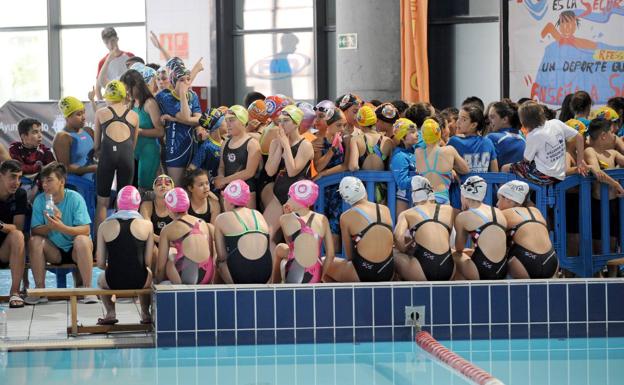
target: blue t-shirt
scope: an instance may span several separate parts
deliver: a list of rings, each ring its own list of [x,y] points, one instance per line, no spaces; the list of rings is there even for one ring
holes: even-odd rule
[[[411,179],[416,170],[415,162],[416,163],[414,148],[415,147],[405,148],[397,146],[392,155],[390,163],[390,169],[396,184],[396,190],[397,188],[396,196],[397,198],[405,201],[409,201],[408,191],[411,191]]]
[[[486,136],[486,138],[490,139],[495,148],[498,160],[499,167],[506,164],[516,163],[524,159],[524,152],[526,141],[524,137],[520,133],[518,129],[510,128],[505,128],[495,132],[491,133]]]
[[[221,148],[221,144],[215,142],[209,138],[200,145],[197,151],[194,155],[191,163],[196,167],[206,170],[209,176],[209,180],[212,182],[217,175],[220,161]]]
[[[167,114],[173,117],[181,110],[180,100],[170,89],[165,89],[158,93],[155,98],[158,103],[162,114]],[[194,91],[190,90],[187,95],[187,98],[191,114],[197,113],[201,113],[201,109],[198,97]],[[177,122],[167,121],[165,127],[168,130],[174,126],[181,131],[189,130],[193,127]]]
[[[78,193],[72,190],[64,189],[64,199],[56,205],[61,214],[61,220],[65,225],[73,227],[83,225],[88,225],[92,222],[89,216],[84,198]],[[31,225],[32,229],[47,224],[47,220],[44,214],[46,199],[46,194],[42,193],[35,198],[33,203]],[[55,231],[50,231],[47,236],[50,241],[60,249],[68,252],[73,246],[74,237]]]
[[[467,163],[472,173],[488,172],[490,163],[493,160],[497,159],[497,154],[494,146],[491,140],[478,135],[464,137],[454,136],[449,140],[448,145],[453,146],[464,159]]]

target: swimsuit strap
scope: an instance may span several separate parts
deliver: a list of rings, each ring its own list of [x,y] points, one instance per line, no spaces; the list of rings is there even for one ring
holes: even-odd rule
[[[438,204],[437,202],[436,205],[433,220],[439,222],[438,217],[439,219],[440,206],[439,202]]]
[[[494,206],[490,206],[491,210],[492,218],[492,222],[494,223],[498,223],[497,221],[496,214]]]
[[[377,220],[376,218],[376,223],[381,224],[383,224],[381,220],[381,216],[380,211],[379,204],[376,203],[375,205],[376,209],[376,214]]]
[[[242,233],[246,233],[250,231],[250,230],[243,220],[242,219],[235,210],[232,210],[232,211],[241,225],[244,227],[244,232]],[[254,216],[254,220],[256,224],[256,230],[258,229],[257,224],[257,222],[254,214],[252,210],[252,215]]]
[[[510,236],[512,236],[523,226],[528,223],[538,223],[542,225],[548,229],[547,225],[540,221],[536,219],[530,208],[526,208],[529,213],[530,218],[523,214],[516,208],[512,210],[517,214],[523,218],[523,221],[514,226],[509,230]]]
[[[529,217],[528,216],[524,214],[516,208],[513,208],[513,211],[518,215],[524,219],[524,221],[529,221],[531,219],[535,219],[529,209],[530,218],[531,217],[529,220]]]
[[[479,210],[474,208],[469,209],[469,211],[470,211],[478,216],[482,219],[484,224],[490,222],[490,219],[483,213]]]
[[[255,212],[256,211],[252,210],[252,216],[254,220],[255,229],[256,231],[260,231],[260,230],[256,215],[255,216]]]
[[[109,120],[110,121],[114,120],[119,119],[119,117],[114,109],[110,106],[109,106],[106,108],[110,110],[110,111],[113,115],[113,119]]]
[[[412,208],[419,213],[424,220],[414,225],[410,230],[411,234],[415,234],[420,227],[426,223],[431,222],[437,223],[437,224],[441,225],[446,228],[450,235],[452,229],[446,224],[438,220],[438,217],[440,209],[440,204],[436,204],[435,212],[433,218],[429,217],[423,210],[416,206]]]
[[[358,213],[366,219],[369,224],[373,223],[374,222],[370,219],[369,215],[360,208],[358,207],[353,207],[352,209],[356,212]]]
[[[191,224],[191,223],[181,218],[179,219],[178,220],[178,221],[183,223],[187,225],[190,229],[191,228],[195,227],[195,224]]]
[[[431,219],[430,218],[422,209],[416,206],[414,206],[413,209],[414,210],[424,219],[427,220]]]

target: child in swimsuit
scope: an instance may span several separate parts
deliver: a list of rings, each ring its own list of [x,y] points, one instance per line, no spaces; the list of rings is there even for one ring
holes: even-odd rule
[[[215,270],[213,257],[216,253],[214,247],[214,229],[212,225],[188,214],[188,210],[190,206],[190,201],[186,191],[181,188],[177,187],[165,194],[165,203],[173,220],[161,232],[158,269],[157,273],[161,278],[165,272],[168,279],[174,284],[208,284],[212,282]],[[170,253],[163,245],[169,243],[176,253]]]
[[[450,280],[454,274],[455,266],[452,258],[449,238],[454,218],[453,208],[448,205],[441,205],[435,202],[435,198],[430,182],[422,176],[414,176],[411,180],[411,194],[414,207],[400,214],[397,223],[394,234],[396,247],[403,253],[395,253],[395,261],[398,273],[402,279],[410,281],[437,280]]]
[[[470,176],[461,186],[462,207],[465,211],[459,214],[455,222],[456,235],[454,259],[459,272],[463,278],[472,280],[481,279],[504,279],[507,275],[506,238],[507,223],[501,211],[483,203],[487,190],[487,184],[484,179],[478,176]],[[470,235],[474,248],[468,250],[465,246],[467,239]]]
[[[249,202],[251,193],[248,186],[244,181],[239,179],[231,182],[222,192],[226,211],[220,214],[215,220],[216,234],[216,243],[218,255],[217,267],[224,282],[228,284],[259,284],[268,283],[271,277],[273,261],[269,248],[269,239],[268,226],[261,213],[256,210],[245,207]]]
[[[281,243],[276,246],[276,257],[274,265],[273,278],[273,283],[279,283],[283,281],[287,283],[318,283],[322,281],[323,273],[332,262],[334,258],[333,244],[328,221],[324,215],[316,213],[310,210],[318,197],[318,187],[313,181],[303,180],[291,185],[289,192],[289,199],[285,205],[287,213],[281,216],[280,221],[282,231],[288,240],[288,244]],[[327,256],[323,262],[322,255],[322,249],[324,243]]]
[[[507,221],[508,233],[508,243],[509,249],[508,254],[509,272],[512,277],[521,279],[536,278],[552,278],[558,270],[558,259],[550,239],[546,222],[537,208],[531,207],[524,207],[529,191],[529,186],[525,182],[514,180],[502,185],[497,192],[498,198],[497,207],[501,209]]]
[[[345,244],[345,253],[348,260],[335,260],[330,267],[327,274],[328,278],[340,282],[375,282],[392,280],[394,276],[393,241],[392,222],[389,209],[385,206],[367,201],[367,193],[362,181],[357,178],[348,176],[343,178],[339,186],[339,191],[344,201],[353,207],[341,215],[340,221],[342,237]],[[370,218],[373,212],[376,218]]]

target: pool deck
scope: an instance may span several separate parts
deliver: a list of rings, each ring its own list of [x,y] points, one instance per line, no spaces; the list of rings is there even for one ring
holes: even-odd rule
[[[8,322],[7,329],[7,342],[0,341],[0,345],[6,345],[2,347],[13,351],[22,350],[75,349],[146,347],[154,347],[153,332],[119,333],[84,335],[73,337],[68,335],[67,328],[71,323],[69,301],[61,300],[33,306],[26,305],[22,308],[8,309],[8,303],[2,303],[7,309]],[[95,325],[98,318],[102,318],[105,312],[104,307],[101,302],[96,304],[78,304],[78,318],[79,324],[88,325]],[[117,319],[122,323],[138,323],[140,319],[140,308],[137,302],[121,301],[116,306]]]

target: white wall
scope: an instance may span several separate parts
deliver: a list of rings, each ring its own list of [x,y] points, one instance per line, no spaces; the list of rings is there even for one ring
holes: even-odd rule
[[[458,107],[467,96],[479,96],[487,106],[490,101],[500,100],[500,43],[499,22],[491,23],[458,24],[454,26],[454,56],[448,59],[454,63],[454,76],[455,82],[454,93],[455,97],[454,105]]]
[[[210,27],[212,2],[203,0],[188,0],[182,1],[160,0],[148,0],[146,4],[146,28],[148,36],[147,58],[146,62],[154,62],[164,64],[164,60],[160,56],[159,51],[149,42],[149,32],[153,31],[158,35],[162,33],[188,33],[188,39],[189,57],[183,59],[189,70],[202,56],[204,70],[198,75],[193,83],[194,86],[210,86],[211,73],[210,68],[210,46],[211,32]]]

